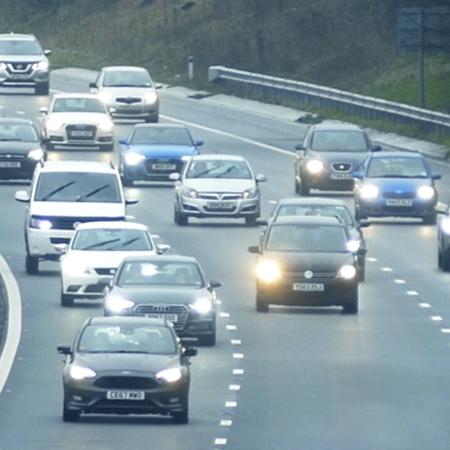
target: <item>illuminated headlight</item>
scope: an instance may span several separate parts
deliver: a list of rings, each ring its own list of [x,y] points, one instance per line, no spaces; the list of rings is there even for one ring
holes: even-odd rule
[[[112,94],[108,92],[101,92],[100,94],[99,92],[99,97],[102,102],[107,104],[112,103],[114,98]]]
[[[257,196],[257,192],[256,189],[252,188],[254,189],[248,189],[243,192],[242,197],[244,199],[249,199],[254,198]]]
[[[38,149],[31,150],[28,154],[28,156],[29,158],[37,161],[41,160],[44,156],[44,152],[42,149],[38,148]]]
[[[418,189],[418,196],[420,199],[427,200],[432,199],[434,196],[434,189],[430,186],[423,186]]]
[[[88,267],[84,264],[76,261],[70,260],[70,258],[66,258],[62,263],[62,268],[63,272],[67,274],[72,276],[76,276],[89,273]]]
[[[353,252],[357,252],[359,249],[361,244],[359,240],[351,240],[347,242],[347,247],[349,251]]]
[[[33,64],[32,68],[35,70],[46,70],[49,68],[49,64],[48,61],[40,61],[40,62]]]
[[[51,119],[47,122],[46,127],[47,129],[51,131],[56,131],[60,129],[64,126],[64,123],[62,121],[55,119]]]
[[[182,161],[184,162],[188,162],[192,157],[191,155],[183,155],[181,158]]]
[[[183,197],[194,198],[198,198],[198,192],[194,189],[188,187],[184,187],[181,192]]]
[[[361,189],[360,194],[361,198],[366,199],[373,199],[378,197],[379,193],[379,192],[378,188],[374,185],[364,185]]]
[[[132,308],[135,304],[135,303],[126,299],[117,296],[107,297],[105,304],[106,303],[105,305],[108,310],[112,312],[119,313],[126,309],[128,309]]]
[[[170,369],[162,370],[156,374],[156,378],[169,383],[178,381],[182,378],[182,374],[179,368],[172,368]]]
[[[87,367],[84,367],[75,365],[70,368],[70,377],[75,380],[80,380],[94,378],[96,375],[95,371]]]
[[[322,162],[318,160],[312,160],[307,163],[306,167],[308,171],[314,174],[321,172],[324,168],[324,166]]]
[[[52,228],[52,223],[48,220],[44,219],[44,220],[33,218],[31,218],[30,221],[30,226],[31,228],[35,228],[46,231]]]
[[[7,67],[5,63],[1,62],[0,63],[0,70],[6,70]]]
[[[108,119],[103,121],[98,124],[98,128],[102,131],[105,132],[109,132],[113,130],[114,124],[111,120]]]
[[[200,313],[207,313],[211,311],[212,307],[212,303],[210,299],[206,298],[202,298],[198,300],[194,303],[195,304],[190,305],[192,309]]]
[[[151,104],[155,103],[158,99],[158,95],[154,92],[151,92],[144,95],[143,100],[146,103]]]
[[[339,278],[350,279],[354,278],[356,274],[356,269],[354,266],[350,265],[345,265],[341,267],[338,273],[338,276]]]
[[[257,267],[257,277],[262,280],[270,282],[275,280],[281,277],[281,273],[279,267],[275,262],[268,260],[264,260],[259,263]]]
[[[443,233],[449,235],[450,235],[450,218],[444,218],[440,223],[440,227]]]
[[[137,153],[131,152],[130,153],[126,153],[124,157],[127,165],[135,165],[139,163],[144,160],[145,160],[145,156]]]

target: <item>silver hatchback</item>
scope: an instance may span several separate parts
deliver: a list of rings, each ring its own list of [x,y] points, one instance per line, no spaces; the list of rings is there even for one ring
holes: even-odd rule
[[[266,175],[255,175],[246,159],[240,156],[220,154],[196,155],[189,160],[180,174],[174,173],[170,175],[170,179],[176,181],[175,192],[174,221],[179,225],[187,225],[189,217],[202,218],[244,218],[247,225],[256,225],[256,220],[260,217],[261,205],[261,199],[259,183],[267,180]]]

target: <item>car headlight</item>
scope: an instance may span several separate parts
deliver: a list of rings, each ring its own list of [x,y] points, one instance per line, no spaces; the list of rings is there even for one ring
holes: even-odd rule
[[[198,198],[198,192],[194,189],[188,187],[184,187],[181,191],[181,193],[183,197],[194,198]]]
[[[354,278],[356,274],[356,268],[352,265],[345,265],[341,267],[338,272],[338,277],[340,278],[349,279],[347,280]]]
[[[180,369],[176,368],[169,368],[171,369],[166,369],[161,371],[156,374],[156,378],[157,378],[164,381],[169,383],[178,381],[182,378],[182,374]]]
[[[418,190],[417,194],[420,199],[427,200],[432,199],[434,196],[434,189],[430,186],[421,186]]]
[[[361,189],[360,193],[360,197],[364,199],[374,199],[378,197],[379,193],[379,192],[378,188],[374,185],[364,185]]]
[[[32,218],[30,220],[30,227],[33,228],[43,230],[48,230],[52,228],[52,224],[49,220],[43,219]]]
[[[252,189],[248,189],[243,192],[242,197],[244,199],[249,199],[257,197],[257,190],[254,188],[250,188]]]
[[[148,92],[150,93],[146,93],[143,97],[143,101],[146,103],[151,104],[156,103],[158,99],[158,95],[154,92]]]
[[[70,371],[69,373],[71,378],[75,380],[80,380],[93,378],[96,376],[96,372],[90,368],[76,365],[74,365],[70,367]]]
[[[307,170],[312,173],[315,174],[319,173],[320,172],[324,169],[324,166],[322,162],[318,160],[310,160],[306,165]]]
[[[281,277],[281,273],[278,264],[273,261],[268,260],[264,260],[259,263],[256,270],[257,276],[260,280],[271,282]]]
[[[100,94],[99,92],[99,97],[102,102],[107,104],[112,103],[114,98],[112,94],[108,92],[101,92]]]
[[[7,67],[5,63],[1,62],[0,63],[0,70],[6,70]]]
[[[208,298],[203,298],[199,299],[194,303],[190,305],[191,308],[199,313],[207,313],[211,311],[212,307],[212,303],[210,299]]]
[[[114,124],[111,120],[107,119],[99,123],[98,126],[99,129],[104,132],[109,132],[113,130]]]
[[[441,231],[445,234],[450,235],[450,218],[448,217],[441,220],[440,225]]]
[[[44,158],[44,153],[43,149],[39,148],[37,149],[32,150],[28,153],[28,157],[31,159],[38,161]]]
[[[107,297],[105,301],[105,306],[108,310],[112,312],[119,313],[126,309],[128,309],[132,308],[135,304],[135,303],[129,300],[116,296],[110,296],[112,297]]]
[[[56,131],[64,127],[64,123],[61,121],[57,119],[54,119],[50,118],[46,124],[47,131],[48,130],[52,131]]]
[[[135,165],[139,163],[144,160],[145,160],[145,156],[137,153],[131,152],[124,154],[125,163],[128,165]]]
[[[76,276],[89,273],[89,271],[88,267],[84,264],[80,262],[71,260],[70,258],[66,258],[61,262],[62,271],[67,274],[72,276]]]
[[[48,70],[49,66],[49,62],[47,61],[41,61],[34,64],[33,64],[32,68],[35,70]]]
[[[357,252],[359,249],[361,244],[359,240],[351,240],[347,242],[347,249],[352,252]]]

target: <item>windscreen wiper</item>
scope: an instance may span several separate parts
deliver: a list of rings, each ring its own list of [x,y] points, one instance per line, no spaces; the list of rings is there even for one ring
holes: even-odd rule
[[[98,188],[83,195],[76,200],[77,202],[81,202],[94,195],[110,186],[110,184],[106,184]]]
[[[75,184],[75,181],[71,181],[61,186],[50,192],[40,199],[35,199],[38,201],[45,201],[47,200],[57,193],[61,191],[74,184]]]

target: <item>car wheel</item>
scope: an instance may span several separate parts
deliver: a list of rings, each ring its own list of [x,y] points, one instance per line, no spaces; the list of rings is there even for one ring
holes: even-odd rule
[[[214,329],[214,332],[208,335],[202,337],[200,340],[201,345],[211,347],[216,345],[216,332]]]
[[[37,84],[35,88],[35,94],[38,95],[48,95],[49,93],[49,82],[45,83]]]
[[[63,421],[66,422],[77,422],[80,416],[80,411],[75,410],[71,410],[67,408],[65,404],[64,403],[63,410]]]
[[[132,180],[125,176],[122,176],[122,182],[123,186],[128,187],[132,187],[134,184],[134,180]]]
[[[442,270],[447,272],[450,271],[450,251],[445,251],[441,253],[441,266],[440,266]]]
[[[256,308],[257,312],[262,312],[267,313],[269,310],[269,304],[263,300],[261,296],[257,294],[256,299]]]
[[[253,227],[257,225],[257,222],[258,216],[254,215],[245,218],[245,222],[246,226],[250,226]]]
[[[300,194],[300,187],[296,179],[295,182],[295,192],[296,194]]]
[[[358,296],[357,292],[356,292],[351,299],[343,303],[342,308],[343,306],[343,312],[346,314],[357,314],[358,312]]]
[[[172,418],[174,423],[181,424],[187,424],[189,421],[189,416],[188,407],[187,403],[185,407],[182,411],[174,412],[172,414]]]
[[[177,209],[176,216],[177,220],[176,223],[180,226],[187,226],[188,224],[188,216],[187,216],[183,214]]]
[[[442,269],[442,254],[441,250],[438,250],[438,268],[441,269]]]
[[[25,262],[26,273],[30,275],[34,275],[38,273],[39,271],[39,259],[30,255],[27,253],[26,257]]]
[[[62,293],[61,294],[61,306],[65,307],[69,307],[73,306],[74,302],[74,297],[70,295]]]
[[[360,282],[364,281],[365,279],[365,267],[366,263],[365,262],[365,258],[364,260],[360,262],[358,269],[358,278]]]
[[[435,211],[423,217],[423,223],[427,225],[435,225],[437,222],[437,212]]]
[[[310,194],[310,187],[308,186],[303,182],[300,186],[300,195],[305,196],[309,196]]]

